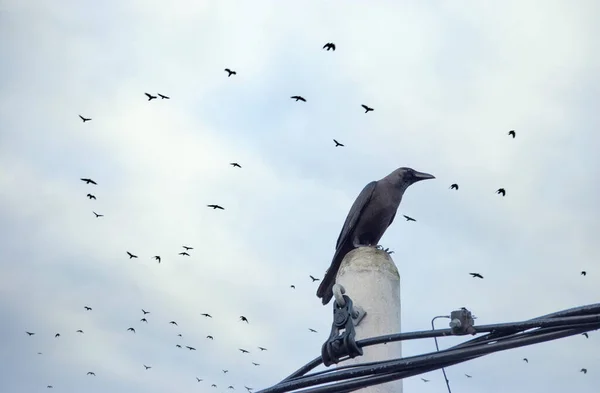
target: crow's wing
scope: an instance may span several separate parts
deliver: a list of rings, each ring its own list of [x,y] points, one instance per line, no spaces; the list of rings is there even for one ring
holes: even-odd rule
[[[364,209],[368,204],[377,185],[377,181],[372,181],[366,185],[360,193],[350,209],[336,243],[336,249],[338,249],[342,243],[346,241],[348,237],[355,227]]]

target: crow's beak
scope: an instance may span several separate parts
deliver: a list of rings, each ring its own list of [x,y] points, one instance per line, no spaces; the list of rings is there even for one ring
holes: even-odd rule
[[[416,180],[417,181],[431,179],[435,179],[435,176],[432,175],[427,173],[415,171],[414,173],[414,177]]]

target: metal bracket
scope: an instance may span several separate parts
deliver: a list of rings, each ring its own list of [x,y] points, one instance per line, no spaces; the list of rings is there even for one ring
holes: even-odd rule
[[[355,337],[356,332],[354,328],[367,313],[360,307],[353,307],[353,301],[346,295],[341,295],[340,298],[344,304],[343,306],[338,303],[338,296],[335,297],[333,304],[333,321],[331,331],[329,338],[322,346],[321,353],[323,364],[328,367],[339,362],[342,357],[347,356],[351,358],[363,355],[363,350],[356,344]],[[343,292],[343,287],[340,287]]]
[[[345,307],[346,303],[343,295],[346,293],[345,288],[341,284],[335,283],[332,289],[333,297],[340,307]],[[358,326],[360,322],[366,315],[366,313],[363,308],[357,305],[353,305],[351,312],[352,319],[354,326]]]
[[[361,321],[366,315],[366,311],[361,307],[356,305],[357,306],[353,306],[352,321],[354,326],[358,326]]]
[[[452,311],[450,317],[451,321],[449,325],[452,331],[452,334],[459,335],[464,335],[469,334],[473,335],[477,333],[474,327],[474,317],[470,311],[463,307],[459,310]]]

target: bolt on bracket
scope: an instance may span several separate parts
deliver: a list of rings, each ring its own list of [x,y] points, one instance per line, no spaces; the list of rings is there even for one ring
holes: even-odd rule
[[[356,333],[354,328],[364,317],[366,313],[363,309],[357,306],[355,308],[351,299],[346,295],[341,294],[335,298],[333,304],[333,321],[330,335],[328,339],[322,346],[321,353],[323,364],[328,367],[339,362],[342,357],[347,356],[351,358],[363,355],[363,350],[356,343],[355,337]],[[344,305],[339,305],[338,298],[342,301]]]

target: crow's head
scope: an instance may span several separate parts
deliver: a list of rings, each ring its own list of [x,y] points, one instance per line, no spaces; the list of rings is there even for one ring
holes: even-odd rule
[[[417,171],[411,168],[405,167],[401,167],[396,170],[386,177],[389,181],[398,187],[404,190],[410,185],[422,180],[435,179],[433,175],[426,173]]]

